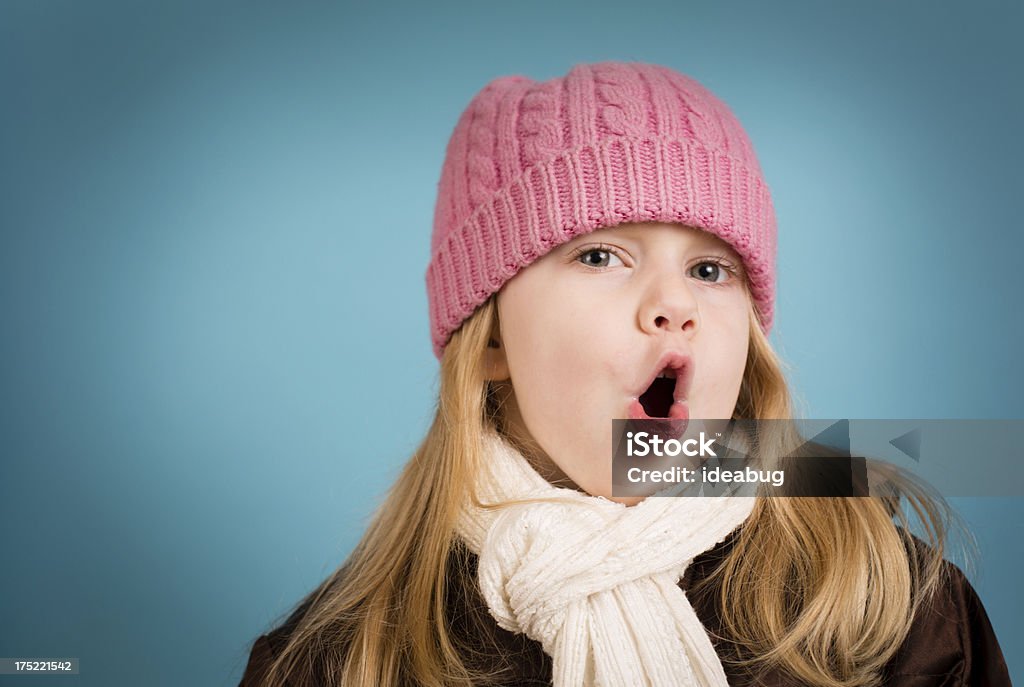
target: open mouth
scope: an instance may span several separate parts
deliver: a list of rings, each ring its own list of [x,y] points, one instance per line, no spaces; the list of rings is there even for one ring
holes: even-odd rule
[[[670,369],[662,372],[652,383],[644,393],[640,395],[639,401],[645,413],[651,418],[667,418],[675,401],[674,395],[676,384],[676,372]]]
[[[687,400],[693,377],[693,360],[675,352],[667,352],[656,364],[644,388],[633,397],[629,410],[629,418],[635,420],[685,420],[689,418],[689,411]]]

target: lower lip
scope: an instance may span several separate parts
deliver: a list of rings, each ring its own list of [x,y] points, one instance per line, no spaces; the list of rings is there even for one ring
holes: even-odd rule
[[[651,420],[666,419],[661,417],[650,417],[644,410],[642,405],[638,399],[634,399],[630,404],[628,413],[630,419],[643,420]],[[689,420],[689,414],[688,407],[685,403],[675,402],[671,405],[669,414],[667,419]]]
[[[631,420],[638,420],[651,421],[656,424],[660,421],[666,425],[659,433],[677,436],[681,436],[687,429],[689,417],[688,406],[684,403],[676,402],[672,404],[668,417],[652,417],[647,414],[638,399],[634,399],[629,406],[628,415]]]

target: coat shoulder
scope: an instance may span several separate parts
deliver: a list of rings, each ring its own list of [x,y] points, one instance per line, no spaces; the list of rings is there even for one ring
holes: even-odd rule
[[[522,634],[515,634],[502,629],[488,613],[486,604],[475,583],[478,558],[465,545],[457,541],[450,552],[445,583],[445,623],[451,641],[463,659],[465,667],[487,679],[482,683],[494,687],[525,687],[549,685],[551,681],[551,662],[539,643]],[[307,610],[314,592],[300,604],[286,621],[271,631],[257,637],[252,646],[248,662],[239,687],[263,687],[269,668],[282,651]],[[317,665],[313,669],[318,678],[309,684],[326,684],[324,667]]]
[[[888,684],[915,687],[947,685],[987,685],[993,687],[1010,687],[1011,683],[1005,659],[985,608],[975,589],[961,569],[950,561],[944,559],[939,582],[931,595],[919,607],[908,635],[890,664]]]
[[[976,591],[959,567],[947,560],[942,560],[939,580],[932,593],[918,606],[908,634],[884,670],[883,683],[888,687],[962,687],[977,685],[992,687],[1011,687],[1005,660],[985,608]],[[735,533],[718,545],[697,557],[680,584],[691,599],[695,610],[712,637],[719,655],[731,659],[739,657],[738,649],[724,637],[714,587],[697,594],[692,584],[708,575],[724,558],[731,548],[735,537]],[[780,687],[799,684],[793,679],[776,671],[756,679],[727,664],[730,684]],[[932,555],[933,551],[920,539],[912,537],[914,544],[924,556]]]

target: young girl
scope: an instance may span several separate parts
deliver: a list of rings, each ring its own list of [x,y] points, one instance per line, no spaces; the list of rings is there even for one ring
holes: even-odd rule
[[[767,341],[774,308],[776,225],[771,199],[749,139],[729,109],[696,81],[651,63],[577,64],[566,76],[539,83],[520,76],[495,79],[473,98],[453,131],[440,180],[427,281],[434,353],[441,359],[440,390],[434,423],[345,564],[298,605],[284,624],[255,641],[242,685],[829,685],[1009,685],[1006,667],[982,604],[961,572],[943,559],[944,506],[912,482],[900,483],[904,500],[922,519],[928,542],[909,535],[902,513],[880,498],[783,498],[779,497],[617,498],[611,491],[612,418],[791,418],[790,400],[780,362]],[[651,392],[659,375],[676,378],[668,396]]]

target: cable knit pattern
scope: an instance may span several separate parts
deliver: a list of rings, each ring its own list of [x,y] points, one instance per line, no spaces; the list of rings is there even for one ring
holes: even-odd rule
[[[646,99],[647,95],[643,82],[637,78],[637,73],[626,65],[613,63],[596,64],[592,71],[594,77],[597,96],[604,102],[599,108],[601,122],[609,135],[618,136],[641,137],[648,133],[645,128],[647,117]]]
[[[547,82],[528,93],[522,100],[518,136],[521,142],[521,164],[524,169],[531,165],[545,161],[553,157],[562,149],[561,139],[562,131],[559,116],[559,106],[558,97],[561,85],[556,82]]]
[[[601,686],[726,687],[725,671],[705,630],[678,583],[693,558],[716,545],[750,516],[756,497],[650,497],[632,507],[548,484],[529,464],[526,459],[494,431],[485,434],[485,454],[475,489],[484,503],[527,497],[550,497],[558,502],[517,505],[486,511],[466,502],[457,524],[457,533],[479,557],[478,578],[482,595],[498,625],[511,632],[524,633],[541,644],[552,660],[555,687]],[[675,485],[659,493],[674,493]]]
[[[426,273],[433,351],[439,358],[450,336],[473,311],[517,272],[558,245],[588,231],[628,222],[675,222],[708,230],[729,243],[743,259],[762,329],[769,333],[774,315],[776,243],[776,220],[770,193],[747,135],[728,107],[696,81],[666,67],[636,62],[604,62],[575,65],[566,76],[539,83],[520,75],[492,80],[471,100],[451,135],[438,187],[429,265]]]

